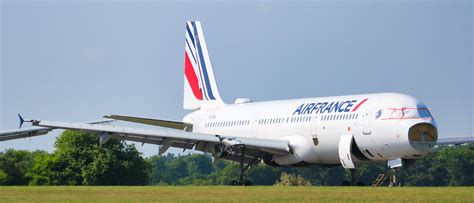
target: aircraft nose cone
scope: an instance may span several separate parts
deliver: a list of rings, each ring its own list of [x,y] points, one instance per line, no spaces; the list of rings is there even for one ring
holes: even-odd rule
[[[425,152],[431,151],[436,144],[437,143],[438,135],[437,130],[435,126],[429,123],[419,123],[410,127],[409,130],[408,135],[410,144],[414,149],[418,151]]]

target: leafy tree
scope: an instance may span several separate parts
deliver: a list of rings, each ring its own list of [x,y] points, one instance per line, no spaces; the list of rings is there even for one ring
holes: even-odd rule
[[[253,185],[272,185],[276,183],[281,175],[281,170],[280,172],[279,168],[274,167],[263,164],[260,164],[250,169],[246,177],[251,180]]]
[[[9,149],[4,152],[0,154],[0,168],[6,175],[6,177],[2,184],[9,185],[27,185],[31,178],[27,175],[27,171],[32,167],[34,160],[34,153],[23,150],[19,150]]]
[[[474,145],[467,146],[445,147],[436,148],[432,154],[418,160],[414,166],[402,168],[399,172],[398,178],[404,185],[423,186],[461,185],[470,186],[474,185],[474,173],[469,172],[474,168]],[[236,180],[239,175],[239,164],[234,162],[223,160],[213,163],[210,156],[199,154],[180,156],[174,156],[169,154],[163,157],[155,156],[148,159],[153,167],[151,175],[152,180],[151,184],[188,185],[226,185],[232,180]],[[329,167],[316,165],[304,167],[271,167],[263,164],[259,164],[246,171],[245,178],[251,180],[254,185],[272,185],[280,178],[282,173],[293,174],[311,182],[311,185],[340,185],[351,180],[351,174],[349,170],[345,170],[339,166]],[[385,163],[362,162],[357,164],[356,176],[357,184],[364,185],[370,185],[377,176],[382,173],[390,173],[390,170]]]
[[[170,154],[163,156],[152,156],[144,160],[133,146],[116,140],[110,140],[106,145],[98,145],[98,135],[83,132],[65,131],[56,141],[56,150],[53,154],[42,151],[29,152],[22,150],[8,150],[0,153],[0,184],[13,185],[23,185],[27,184],[36,185],[142,185],[147,183],[165,185],[226,185],[232,180],[238,179],[239,173],[239,163],[223,160],[213,162],[211,156],[202,154],[196,154],[177,156]],[[474,145],[438,148],[430,155],[418,160],[414,166],[401,168],[398,179],[405,185],[420,186],[474,186],[474,175],[471,171],[474,167]],[[298,185],[298,180],[308,181],[312,185],[340,185],[344,181],[350,181],[350,172],[339,166],[333,167],[318,166],[298,167],[271,167],[264,164],[259,164],[246,171],[245,177],[257,185],[271,185],[275,183],[285,174],[286,179],[290,179]],[[379,173],[387,173],[388,169],[385,163],[376,164],[372,163],[360,163],[357,165],[356,176],[358,181],[364,181],[364,185],[369,185]]]
[[[451,186],[461,186],[465,185],[470,186],[474,185],[474,176],[472,172],[474,168],[474,145],[464,146],[455,148],[451,147],[446,147],[439,151],[439,158],[438,156],[439,163],[444,165],[446,169],[446,175],[448,180],[447,184]]]
[[[300,175],[290,174],[285,173],[287,172],[283,172],[279,180],[275,185],[282,186],[311,186],[311,182]]]
[[[59,185],[59,183],[55,182],[51,182],[60,178],[53,176],[57,173],[53,172],[60,169],[59,168],[56,164],[60,162],[58,161],[54,161],[55,156],[52,155],[45,152],[39,154],[35,157],[34,164],[30,169],[28,173],[31,178],[30,182],[29,180],[29,185]]]
[[[4,185],[5,184],[7,180],[7,176],[8,176],[4,171],[0,169],[0,185]]]
[[[31,184],[34,185],[142,185],[147,183],[149,166],[140,155],[134,146],[114,139],[110,140],[104,145],[99,145],[99,138],[96,134],[79,131],[64,131],[57,139],[55,143],[56,149],[53,154],[43,154],[35,159],[35,163],[30,173],[32,179]]]
[[[215,180],[216,184],[223,185],[228,185],[232,180],[236,180],[239,176],[239,167],[241,167],[237,164],[234,164],[230,161],[224,160],[220,160],[220,165],[221,163],[223,167],[219,169],[221,170],[216,171],[215,176]]]
[[[172,154],[169,153],[165,156],[153,156],[146,159],[146,160],[149,164],[151,167],[150,175],[149,176],[150,183],[154,185],[169,185],[171,182],[171,171],[168,166],[171,161],[174,157]]]
[[[432,154],[417,160],[415,166],[406,168],[402,170],[402,177],[403,181],[406,185],[421,186],[474,186],[474,174],[471,172],[474,167],[474,144],[469,145],[452,147],[447,146],[441,147],[435,150]]]

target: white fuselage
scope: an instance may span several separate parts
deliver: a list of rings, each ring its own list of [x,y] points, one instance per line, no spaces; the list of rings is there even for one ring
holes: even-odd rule
[[[231,104],[209,109],[202,109],[186,115],[183,121],[193,124],[193,132],[231,136],[235,135],[265,139],[273,139],[288,140],[294,153],[279,157],[272,157],[278,165],[291,165],[303,163],[314,164],[339,164],[340,160],[338,154],[339,142],[341,135],[352,135],[356,145],[355,151],[359,151],[358,156],[354,156],[355,160],[365,160],[384,161],[398,158],[413,159],[426,155],[434,145],[437,139],[436,124],[426,106],[411,96],[393,93],[383,93],[379,94],[368,94],[328,97],[248,103]],[[416,128],[409,129],[419,123]]]

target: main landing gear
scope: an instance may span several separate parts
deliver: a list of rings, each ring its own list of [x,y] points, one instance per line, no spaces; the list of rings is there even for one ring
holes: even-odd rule
[[[248,186],[252,185],[252,182],[249,180],[244,180],[244,175],[245,171],[249,169],[252,165],[259,163],[261,160],[261,158],[257,156],[250,161],[246,166],[245,164],[245,145],[239,145],[234,147],[240,150],[240,154],[236,154],[239,156],[239,180],[233,180],[229,182],[229,186],[230,185],[238,186],[236,185],[243,186]]]

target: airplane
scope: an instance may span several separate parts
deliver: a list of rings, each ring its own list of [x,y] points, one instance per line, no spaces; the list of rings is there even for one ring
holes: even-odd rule
[[[237,98],[233,104],[225,104],[220,95],[200,21],[186,21],[183,103],[183,109],[193,110],[180,121],[167,120],[119,115],[105,115],[106,121],[77,123],[31,119],[25,120],[19,115],[21,125],[25,122],[31,123],[36,128],[0,132],[0,141],[47,134],[50,130],[59,129],[79,130],[98,133],[101,145],[112,139],[116,139],[160,145],[159,154],[163,154],[171,147],[196,150],[212,154],[215,160],[224,159],[240,162],[240,176],[237,184],[248,184],[243,177],[244,172],[252,166],[263,162],[271,166],[301,166],[314,165],[341,166],[347,169],[354,169],[357,163],[364,161],[387,162],[389,167],[398,167],[429,154],[438,142],[437,123],[425,104],[414,97],[405,94],[393,93],[364,94],[274,101],[254,102],[248,98]],[[104,124],[117,120],[161,127],[150,129],[141,129]]]

